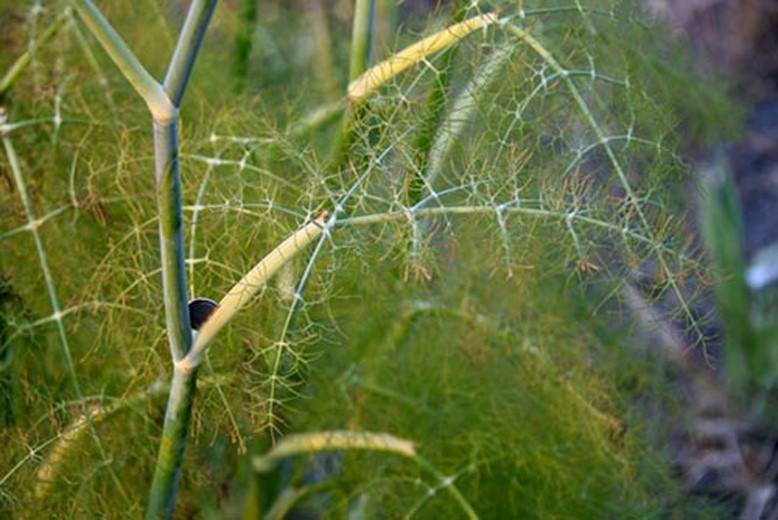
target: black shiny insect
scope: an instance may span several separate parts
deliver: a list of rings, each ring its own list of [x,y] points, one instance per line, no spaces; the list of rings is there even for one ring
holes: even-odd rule
[[[191,326],[194,331],[197,331],[216,309],[218,305],[216,302],[208,298],[196,298],[191,300],[188,304]]]

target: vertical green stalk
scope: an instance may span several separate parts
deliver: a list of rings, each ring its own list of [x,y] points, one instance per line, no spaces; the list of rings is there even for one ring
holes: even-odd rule
[[[159,451],[146,514],[146,518],[171,517],[183,459],[195,390],[197,366],[178,364],[189,352],[192,340],[190,320],[188,313],[184,248],[182,199],[178,152],[178,110],[217,0],[193,0],[181,31],[163,83],[161,84],[151,76],[114,28],[90,0],[72,0],[73,5],[87,26],[134,88],[146,101],[153,118],[155,167],[159,221],[160,251],[166,326],[174,371]]]
[[[159,448],[146,514],[149,519],[171,517],[182,466],[196,384],[196,368],[183,373],[174,365],[187,354],[191,346],[191,325],[188,311],[184,254],[182,201],[177,138],[178,126],[176,117],[168,122],[154,122],[155,173],[156,175],[160,246],[166,328],[174,369]]]
[[[191,5],[164,80],[164,89],[176,108],[173,117],[164,121],[154,120],[154,140],[161,260],[167,332],[174,366],[174,370],[159,450],[146,513],[148,519],[171,518],[180,477],[196,386],[197,366],[183,367],[177,364],[189,352],[192,340],[186,283],[182,199],[178,151],[178,108],[182,101],[193,67],[217,0],[195,0]]]
[[[725,360],[728,386],[733,395],[743,399],[762,382],[761,373],[769,368],[769,362],[760,348],[749,311],[751,307],[750,295],[745,276],[746,269],[742,241],[743,234],[742,212],[736,186],[730,174],[726,156],[715,157],[706,180],[703,203],[702,224],[703,234],[710,258],[716,268],[720,270],[721,279],[716,282],[716,296],[725,336]]]
[[[353,81],[366,70],[369,60],[372,43],[374,21],[376,4],[375,0],[356,0],[353,23],[351,49],[349,75],[349,82]]]
[[[183,215],[178,153],[177,118],[164,122],[154,122],[155,171],[156,175],[159,222],[160,249],[167,333],[173,362],[178,361],[186,355],[191,345],[191,327],[188,315],[183,233]]]
[[[175,367],[166,410],[164,426],[160,444],[159,453],[151,488],[146,514],[148,520],[159,518],[171,518],[174,506],[191,416],[192,406],[196,388],[196,381],[197,369],[187,370]]]
[[[376,0],[356,0],[354,12],[349,73],[349,83],[357,79],[368,67],[372,42]],[[343,115],[340,130],[335,142],[333,158],[333,169],[338,170],[346,160],[354,138],[354,127],[364,111],[362,102],[350,102]]]

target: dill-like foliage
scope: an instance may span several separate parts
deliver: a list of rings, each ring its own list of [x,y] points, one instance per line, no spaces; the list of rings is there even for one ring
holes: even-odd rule
[[[636,277],[648,294],[674,302],[673,314],[699,348],[705,348],[704,328],[694,306],[708,274],[685,235],[680,191],[696,188],[678,148],[733,127],[733,110],[718,88],[691,74],[680,52],[630,2],[576,1],[471,3],[455,18],[444,12],[404,20],[390,49],[376,46],[374,63],[442,28],[441,23],[494,13],[499,19],[455,42],[456,53],[433,53],[386,82],[356,106],[332,95],[332,83],[346,85],[349,20],[330,17],[331,39],[313,40],[300,16],[302,5],[278,2],[251,13],[252,32],[238,10],[218,8],[181,115],[181,161],[189,293],[217,299],[270,251],[306,223],[325,214],[326,231],[274,278],[212,344],[204,359],[178,506],[181,515],[275,510],[283,493],[302,489],[297,508],[340,518],[348,514],[382,517],[461,515],[463,505],[444,491],[453,484],[474,511],[486,518],[641,517],[687,508],[660,456],[651,449],[630,399],[653,384],[643,367],[617,353],[635,339],[606,325],[624,322],[618,304],[619,287]],[[78,20],[70,17],[45,45],[32,44],[65,11],[66,2],[2,2],[3,38],[9,39],[1,70],[30,48],[30,65],[2,99],[4,159],[0,171],[0,275],[14,289],[12,304],[0,304],[0,378],[9,389],[1,449],[0,488],[3,510],[137,516],[143,508],[159,439],[169,361],[163,316],[150,127],[143,106]],[[247,463],[288,433],[323,430],[386,432],[413,442],[426,465],[381,453],[350,453],[285,460],[271,475],[254,476]],[[159,75],[180,23],[179,2],[103,2],[106,14],[150,71]],[[342,76],[328,85],[310,71],[323,51]],[[339,140],[337,117],[349,117],[348,139]],[[240,46],[239,64],[230,67],[234,47]],[[344,154],[330,153],[338,140]]]

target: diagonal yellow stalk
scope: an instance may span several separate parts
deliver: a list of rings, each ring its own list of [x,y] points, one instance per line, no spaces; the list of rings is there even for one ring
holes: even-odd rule
[[[498,21],[496,13],[489,13],[473,17],[448,27],[409,46],[369,69],[351,82],[348,88],[348,97],[351,102],[360,101],[376,90],[382,85],[403,71],[420,62],[428,56],[440,51],[457,42],[476,30],[490,25]]]
[[[268,254],[234,285],[219,303],[218,307],[200,329],[191,350],[187,356],[176,364],[180,370],[186,370],[195,368],[199,365],[201,357],[207,346],[213,338],[251,299],[266,283],[273,276],[290,260],[323,234],[325,227],[326,213],[301,228],[286,239]]]

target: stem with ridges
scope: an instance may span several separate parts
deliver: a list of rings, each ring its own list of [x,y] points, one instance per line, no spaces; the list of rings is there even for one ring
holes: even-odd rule
[[[183,221],[177,139],[177,118],[171,121],[154,123],[155,160],[159,221],[160,250],[167,335],[174,363],[183,358],[190,349],[192,336],[187,303],[186,278],[184,262]],[[196,370],[181,371],[174,368],[161,439],[146,514],[149,519],[171,516],[181,469],[196,385]]]

